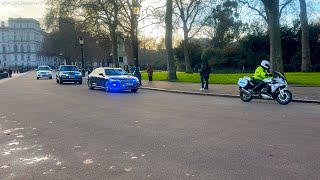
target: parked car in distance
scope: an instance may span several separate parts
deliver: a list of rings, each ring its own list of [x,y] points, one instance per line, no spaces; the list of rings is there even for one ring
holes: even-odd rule
[[[43,78],[47,78],[52,79],[52,69],[48,66],[40,66],[35,70],[37,71],[36,74],[37,79]]]
[[[101,67],[103,68],[98,68],[91,72],[88,76],[88,78],[87,83],[90,90],[94,90],[96,88],[105,89],[107,92],[112,91],[120,91],[129,90],[132,92],[137,92],[140,86],[138,78],[135,77],[128,74],[127,72],[120,68],[115,68]]]
[[[72,65],[62,65],[57,69],[56,76],[56,82],[60,84],[63,84],[65,82],[72,82],[82,84],[82,75],[79,71],[77,67],[78,66]]]

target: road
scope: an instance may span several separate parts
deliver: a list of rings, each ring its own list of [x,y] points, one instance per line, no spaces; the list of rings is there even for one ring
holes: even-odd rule
[[[154,180],[171,179],[288,179],[320,179],[320,106],[315,104],[304,104],[294,103],[284,106],[272,101],[253,101],[249,103],[242,102],[238,99],[189,95],[142,90],[137,93],[107,93],[99,90],[91,91],[84,85],[76,85],[72,84],[58,85],[54,80],[36,80],[34,72],[27,74],[0,84],[0,179],[8,180],[15,179],[86,179],[99,179],[132,180],[150,179]]]

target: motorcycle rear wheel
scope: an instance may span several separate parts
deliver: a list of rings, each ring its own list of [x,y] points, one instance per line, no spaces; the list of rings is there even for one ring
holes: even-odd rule
[[[240,91],[240,97],[242,101],[246,102],[250,102],[253,98],[253,96],[251,95],[249,95],[242,91]]]
[[[276,98],[277,102],[282,105],[286,105],[290,103],[292,100],[292,93],[288,90],[284,90],[284,94],[282,95],[279,93]]]

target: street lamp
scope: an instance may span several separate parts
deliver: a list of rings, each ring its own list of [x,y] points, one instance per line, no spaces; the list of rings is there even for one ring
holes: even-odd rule
[[[82,70],[81,73],[82,71],[82,76],[85,76],[85,72],[84,61],[84,51],[83,53],[84,40],[82,36],[81,38],[80,36],[79,41],[81,48],[81,53],[82,59],[80,60],[82,60],[81,64],[82,68],[81,66]]]
[[[134,37],[132,37],[132,41],[133,53],[136,67],[134,72],[134,76],[138,78],[139,80],[140,85],[142,85],[141,77],[141,73],[139,71],[138,54],[139,50],[138,33],[138,18],[140,13],[141,7],[141,6],[138,1],[139,0],[134,0],[132,1],[132,5],[133,23],[133,27],[135,31]]]

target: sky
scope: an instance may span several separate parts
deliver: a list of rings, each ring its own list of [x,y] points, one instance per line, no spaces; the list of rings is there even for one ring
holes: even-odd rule
[[[0,21],[6,21],[10,17],[16,18],[20,17],[27,18],[33,18],[43,23],[46,11],[46,0],[0,0]],[[313,8],[313,12],[309,14],[309,20],[320,19],[320,0],[307,0],[309,10]],[[146,36],[164,36],[164,29],[162,25],[162,27],[156,26],[152,26],[141,29]],[[156,6],[160,4],[163,5],[165,1],[163,0],[145,0],[142,5],[142,9],[141,16],[148,14],[148,11],[144,10],[147,7],[152,6]],[[148,24],[148,22],[140,22],[138,26],[142,27]],[[297,14],[297,8],[292,10]],[[244,16],[251,17],[248,14]],[[294,15],[298,17],[298,14]]]
[[[7,21],[8,17],[19,18],[17,17],[29,18],[33,18],[39,20],[44,19],[46,9],[45,4],[46,0],[0,0],[0,20],[3,21]]]
[[[42,24],[44,21],[44,19],[46,11],[46,0],[0,0],[0,21],[7,21],[9,17],[14,18],[20,18],[18,17],[27,18],[33,18],[37,20]],[[143,29],[143,30],[147,36],[152,35],[159,34],[163,34],[164,32],[160,29],[162,28],[154,27],[147,27]],[[143,9],[148,6],[153,5],[155,4],[153,3],[160,0],[146,0],[142,5],[142,12],[140,13],[147,13]],[[145,23],[141,23],[141,27],[145,25]]]

